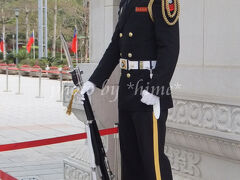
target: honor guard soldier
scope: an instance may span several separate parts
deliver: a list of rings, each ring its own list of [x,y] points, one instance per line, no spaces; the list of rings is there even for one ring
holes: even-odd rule
[[[121,72],[119,86],[118,102],[119,114],[119,130],[122,170],[121,176],[123,180],[172,180],[172,175],[171,166],[168,157],[164,154],[164,150],[166,129],[166,122],[168,114],[168,109],[173,107],[173,103],[171,95],[170,82],[177,63],[179,52],[179,24],[178,22],[180,9],[178,0],[122,0],[120,4],[119,17],[118,22],[110,43],[98,65],[91,77],[83,86],[81,93],[93,94],[95,87],[102,89],[116,66],[120,63]]]

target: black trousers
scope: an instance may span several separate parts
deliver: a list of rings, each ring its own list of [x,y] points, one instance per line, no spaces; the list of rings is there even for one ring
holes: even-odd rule
[[[120,139],[121,159],[121,164],[122,172],[121,174],[122,180],[173,180],[172,175],[171,166],[168,157],[164,154],[164,150],[166,130],[166,122],[168,114],[168,110],[161,110],[161,114],[159,119],[154,118],[153,113],[150,111],[143,112],[127,111],[119,110],[119,135]]]

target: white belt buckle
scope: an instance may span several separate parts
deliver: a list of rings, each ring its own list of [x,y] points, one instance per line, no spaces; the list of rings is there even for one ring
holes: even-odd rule
[[[150,70],[150,61],[144,61],[144,69]]]
[[[138,69],[142,70],[145,69],[150,70],[154,69],[156,65],[156,61],[155,60],[153,61],[152,59],[152,66],[151,68],[151,63],[150,59],[149,61],[130,61],[127,59],[120,59],[120,68],[125,70]]]
[[[128,61],[129,65],[128,69],[131,70],[131,69],[135,69],[135,62],[133,61]]]
[[[156,61],[154,60],[148,60],[150,61],[146,61],[145,69],[151,70],[155,69],[156,65]]]

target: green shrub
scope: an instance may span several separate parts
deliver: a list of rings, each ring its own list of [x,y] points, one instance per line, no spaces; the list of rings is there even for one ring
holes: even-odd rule
[[[6,57],[5,63],[10,64],[15,62],[16,57],[14,52],[11,52],[7,54]]]
[[[41,61],[44,60],[42,61],[48,62],[46,63],[50,66],[53,66],[53,64],[55,60],[55,58],[51,56],[50,56],[46,58],[42,58]]]
[[[42,60],[38,60],[38,64],[41,68],[45,70],[46,66],[49,65],[48,62],[48,60],[44,59],[40,59]]]
[[[55,59],[53,63],[53,66],[59,66],[63,64],[63,61],[60,59]]]
[[[17,59],[18,57],[19,62],[21,62],[23,60],[28,58],[29,56],[26,50],[27,49],[20,49],[18,52],[18,54],[16,54]]]
[[[68,65],[67,59],[63,59],[63,66],[66,65]]]
[[[43,69],[45,69],[48,64],[48,61],[45,59],[40,59],[42,60],[34,59],[36,60],[32,59],[26,59],[21,61],[21,65],[25,65],[24,64],[32,66],[37,65],[38,65]]]
[[[38,65],[43,69],[45,69],[48,64],[48,66],[52,66],[63,67],[64,65],[68,65],[67,60],[65,59],[61,60],[60,58],[56,58],[50,56],[50,57],[47,58],[43,58],[39,60],[37,58],[36,60],[28,58],[24,59],[23,59],[20,61],[20,65],[22,65],[26,64],[31,66]]]
[[[23,59],[25,60],[21,60],[20,65],[27,65],[34,66],[36,64],[36,60],[32,59]]]

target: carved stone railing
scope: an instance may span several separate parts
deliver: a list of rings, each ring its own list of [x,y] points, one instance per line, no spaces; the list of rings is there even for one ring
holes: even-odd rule
[[[172,172],[173,170],[175,177],[177,173],[177,172],[183,176],[187,179],[186,177],[190,178],[194,177],[195,178],[200,177],[201,173],[200,167],[198,166],[201,159],[200,158],[200,154],[187,150],[181,149],[176,146],[165,145],[165,153],[168,157],[170,161],[172,168]]]
[[[227,135],[240,135],[240,106],[228,105],[213,103],[209,103],[197,101],[184,100],[176,99],[174,105],[174,111],[171,111],[168,122],[173,122],[181,125],[185,125],[187,127],[191,127],[199,129],[204,129],[212,130],[215,132],[222,133],[222,136]]]
[[[174,180],[190,179],[209,180],[215,179],[224,180],[229,176],[231,180],[238,180],[240,176],[239,168],[240,170],[240,106],[221,103],[214,103],[197,100],[184,100],[183,98],[179,99],[174,99],[174,108],[169,111],[169,117],[167,121],[167,130],[165,151],[170,160],[174,174]],[[212,170],[217,171],[217,173],[211,174]],[[226,170],[221,171],[222,167]],[[209,168],[205,168],[205,166],[209,166]]]

